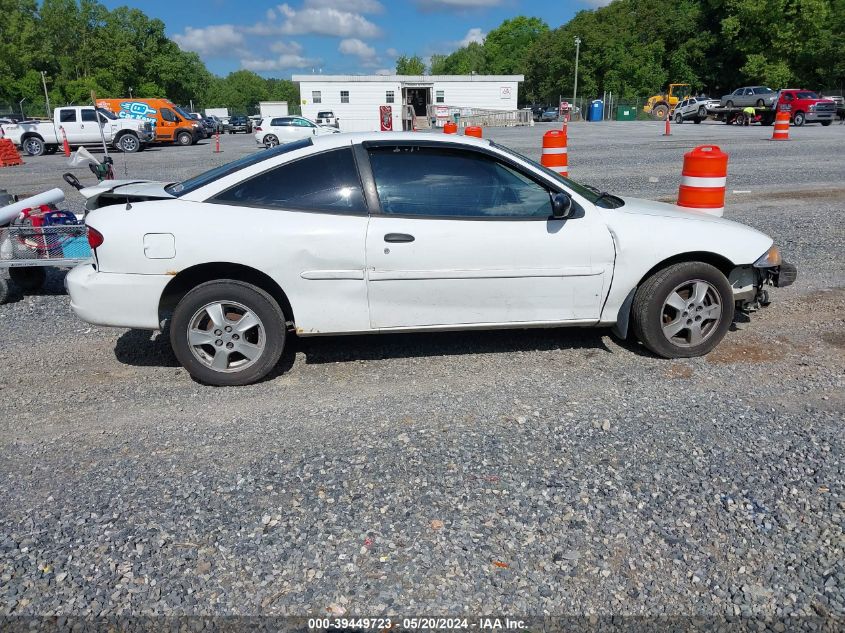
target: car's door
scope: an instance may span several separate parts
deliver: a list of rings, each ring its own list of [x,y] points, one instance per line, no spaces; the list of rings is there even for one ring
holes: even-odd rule
[[[95,143],[101,141],[100,130],[101,123],[98,120],[98,116],[93,108],[81,108],[80,115],[81,122],[80,127],[81,133],[79,142],[84,143]]]
[[[179,121],[178,117],[172,109],[168,107],[160,107],[159,111],[161,118],[161,122],[160,127],[157,131],[157,136],[163,140],[174,140],[176,128]]]
[[[298,117],[293,117],[293,128],[296,134],[296,138],[305,138],[316,135],[317,131],[316,125],[305,119]]]
[[[351,146],[301,157],[242,180],[211,197],[207,219],[210,239],[219,241],[217,257],[252,267],[270,276],[284,291],[291,304],[297,326],[302,328],[302,334],[370,330],[365,281],[365,239],[368,216],[362,188]],[[197,234],[191,239],[202,240]]]
[[[63,129],[69,143],[74,144],[79,144],[84,143],[84,131],[83,124],[80,117],[80,108],[77,107],[59,108],[59,127]],[[59,141],[62,142],[61,134],[61,130],[56,129],[59,135]]]
[[[550,187],[523,171],[514,163],[486,152],[436,143],[367,143],[367,150],[380,208],[371,218],[367,234],[367,273],[371,326],[376,329],[470,324],[545,323],[598,320],[612,271],[614,247],[606,227],[600,223],[596,210],[577,209],[572,219],[551,219]]]

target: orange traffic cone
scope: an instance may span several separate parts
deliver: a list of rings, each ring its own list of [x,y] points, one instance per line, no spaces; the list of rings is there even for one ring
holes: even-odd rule
[[[62,134],[63,142],[63,148],[64,154],[67,158],[71,156],[71,152],[64,128],[61,125],[60,129]]]

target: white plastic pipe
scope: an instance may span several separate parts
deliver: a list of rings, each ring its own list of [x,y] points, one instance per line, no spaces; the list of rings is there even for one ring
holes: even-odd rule
[[[55,188],[19,201],[10,205],[0,208],[0,226],[7,224],[16,219],[23,209],[40,206],[40,205],[57,204],[65,199],[64,193],[60,188]]]

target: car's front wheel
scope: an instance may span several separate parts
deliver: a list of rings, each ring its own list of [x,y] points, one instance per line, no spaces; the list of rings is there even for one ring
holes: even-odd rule
[[[794,116],[793,120],[793,124],[797,127],[803,126],[806,120],[803,112],[797,112]]]
[[[185,295],[175,309],[170,326],[171,345],[178,360],[195,379],[206,384],[218,386],[235,386],[253,383],[265,377],[277,364],[284,348],[286,332],[284,315],[277,302],[266,291],[247,283],[234,280],[221,280],[201,284]]]
[[[701,262],[685,262],[672,265],[653,274],[637,289],[632,308],[632,324],[635,335],[652,352],[665,358],[680,358],[706,355],[722,340],[729,328],[734,316],[734,304],[732,288],[724,274],[712,265]]]
[[[682,124],[684,120],[683,115],[679,112],[675,114],[675,123],[678,124]]]

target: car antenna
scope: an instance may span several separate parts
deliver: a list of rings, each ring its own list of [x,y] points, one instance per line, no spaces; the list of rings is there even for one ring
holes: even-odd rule
[[[132,206],[130,202],[130,198],[128,197],[127,196],[125,210],[127,210],[127,211],[132,209]]]

